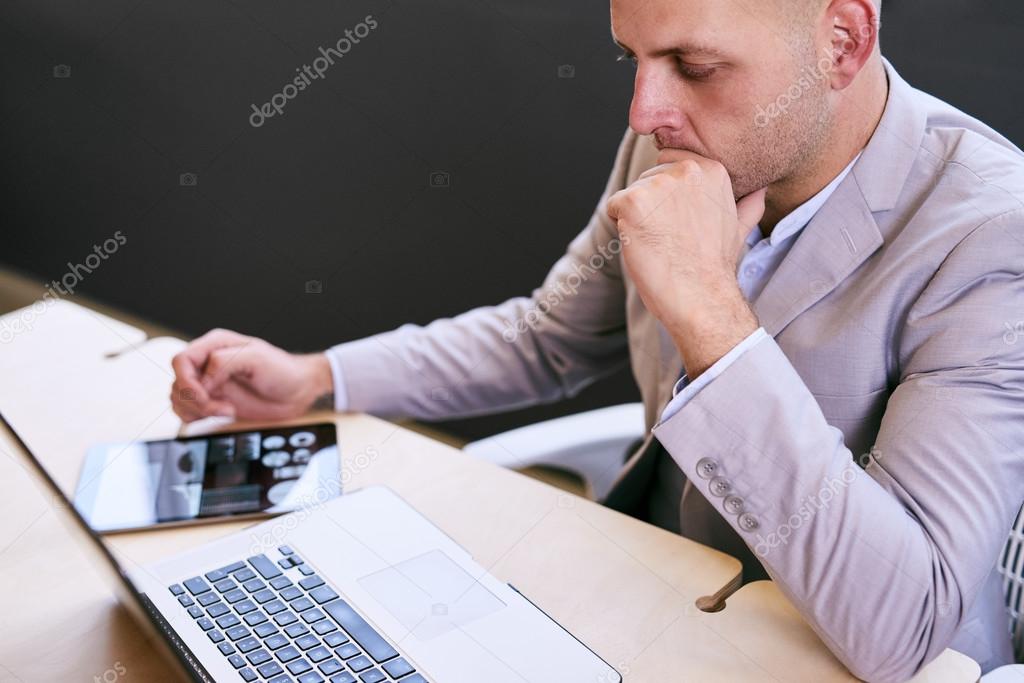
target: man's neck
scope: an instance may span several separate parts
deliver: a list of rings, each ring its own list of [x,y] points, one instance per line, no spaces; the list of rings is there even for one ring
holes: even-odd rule
[[[836,111],[835,119],[837,123],[822,151],[812,164],[801,172],[772,184],[767,192],[765,213],[759,224],[763,235],[768,238],[779,221],[826,187],[861,151],[872,137],[884,111],[888,96],[888,76],[880,60],[875,64],[867,66],[858,81],[842,92],[840,104]]]

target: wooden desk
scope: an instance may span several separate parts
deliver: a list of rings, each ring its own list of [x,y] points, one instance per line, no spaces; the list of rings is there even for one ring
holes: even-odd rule
[[[731,597],[725,610],[710,615],[695,608],[695,600],[735,583],[740,564],[731,557],[517,474],[471,458],[443,444],[367,415],[312,415],[298,422],[335,420],[342,452],[342,479],[349,490],[375,482],[389,485],[472,553],[476,560],[500,578],[512,583],[632,681],[853,680],[770,582],[750,584]],[[86,445],[101,441],[161,437],[175,434],[180,425],[169,409],[170,359],[184,343],[170,338],[143,341],[132,329],[62,303],[39,317],[31,332],[25,332],[0,349],[0,406],[61,486],[72,492]],[[68,533],[53,513],[57,502],[27,484],[28,475],[7,433],[0,434],[0,555],[4,626],[0,639],[0,681],[140,680],[164,681],[160,660],[117,604],[95,568],[76,552]],[[128,561],[144,563],[244,527],[236,523],[108,536],[109,544]],[[949,650],[916,678],[921,681],[976,681],[978,665]]]

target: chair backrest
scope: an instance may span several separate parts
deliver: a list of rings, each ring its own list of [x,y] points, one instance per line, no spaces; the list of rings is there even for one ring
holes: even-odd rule
[[[1024,507],[1022,507],[1012,528],[998,569],[1003,576],[1005,597],[1009,616],[1015,654],[1017,662],[1024,662]]]

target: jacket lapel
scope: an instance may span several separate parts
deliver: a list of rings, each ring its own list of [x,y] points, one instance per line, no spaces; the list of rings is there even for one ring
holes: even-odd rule
[[[855,177],[851,173],[840,185],[798,237],[795,243],[752,306],[755,313],[768,334],[775,336],[798,316],[831,292],[883,244],[883,238],[857,184]]]

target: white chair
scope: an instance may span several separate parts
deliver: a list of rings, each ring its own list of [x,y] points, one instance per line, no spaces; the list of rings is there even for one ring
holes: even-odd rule
[[[639,403],[631,403],[594,410],[541,422],[512,430],[468,444],[462,450],[472,455],[509,468],[520,469],[533,466],[547,466],[569,471],[583,479],[590,499],[601,500],[606,496],[620,471],[631,446],[644,436],[645,427],[643,406]]]
[[[1004,579],[1004,591],[1009,615],[1015,655],[1018,662],[1024,662],[1024,506],[1022,508],[1011,531],[998,568]],[[982,683],[1024,683],[1024,663],[1002,667],[992,671],[981,678]]]
[[[554,419],[513,430],[471,443],[464,447],[465,452],[503,466],[518,469],[534,466],[548,466],[571,472],[583,478],[591,499],[600,500],[607,494],[632,446],[644,437],[643,404],[633,403],[609,407]],[[1004,590],[1017,662],[1024,662],[1024,508],[1022,508],[1011,531],[998,568],[1004,579]],[[1014,664],[991,671],[981,679],[982,683],[1024,683],[1024,664]]]

